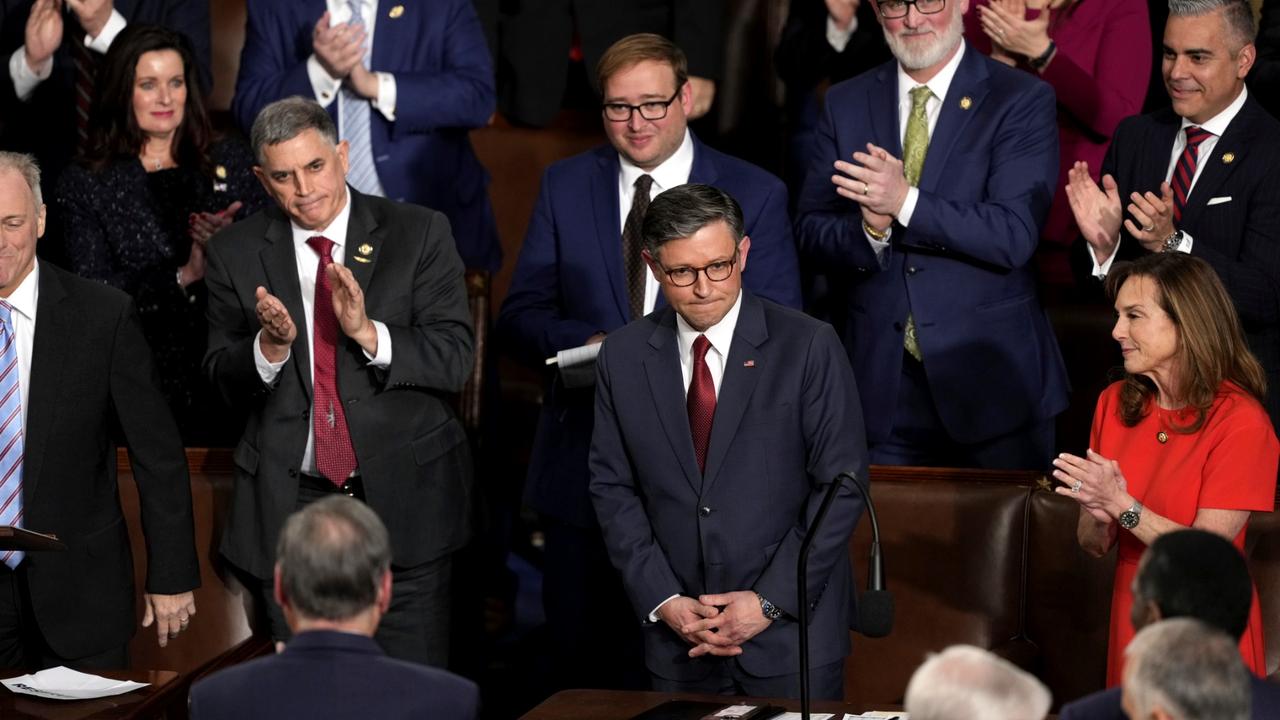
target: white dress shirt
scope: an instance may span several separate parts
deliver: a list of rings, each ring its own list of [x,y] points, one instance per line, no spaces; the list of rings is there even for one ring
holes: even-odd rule
[[[30,379],[33,346],[39,288],[39,263],[36,262],[33,269],[5,300],[12,306],[11,317],[14,327],[19,376],[19,386],[21,407],[20,412],[21,425],[25,433],[28,414]]]
[[[1187,191],[1187,199],[1189,203],[1197,182],[1219,139],[1244,105],[1248,96],[1247,88],[1242,86],[1241,92],[1223,111],[1198,127],[1212,134],[1200,143],[1197,153],[1197,162],[1191,184]],[[1170,154],[1170,159],[1164,181],[1170,183],[1179,160],[1186,146],[1186,128],[1196,124],[1186,118],[1182,118],[1179,131],[1176,135]],[[1103,262],[1099,263],[1091,245],[1085,244],[1093,263],[1093,276],[1100,278],[1105,277],[1114,262],[1119,246],[1118,241],[1111,255]],[[1179,252],[1190,253],[1194,242],[1192,236],[1184,231],[1182,240],[1175,250]],[[1122,205],[1126,206],[1130,201],[1126,198],[1120,198]],[[1158,195],[1159,188],[1152,190]]]
[[[689,182],[694,154],[692,138],[687,128],[683,141],[672,156],[648,173],[653,179],[650,191],[650,201],[664,191]],[[630,210],[635,190],[634,186],[637,179],[647,172],[619,155],[620,168],[619,181],[619,221],[620,237]],[[649,314],[655,307],[660,287],[653,275],[646,270],[643,314]]]
[[[826,38],[828,43],[835,52],[839,53],[843,52],[851,38],[858,28],[858,19],[855,11],[848,28],[842,29],[837,25],[833,17],[828,13],[826,23]]]
[[[705,359],[712,378],[717,399],[720,390],[728,355],[740,312],[742,294],[740,290],[735,302],[720,322],[701,333],[690,326],[683,317],[677,314],[677,342],[686,397],[692,380],[693,370],[692,349],[695,341],[699,335],[705,335],[710,343]],[[655,607],[648,617],[650,622],[657,622],[660,608],[680,594],[674,594]]]
[[[26,61],[25,52],[25,45],[18,48],[9,58],[9,72],[16,95],[21,101],[28,99],[36,87],[51,75],[53,64],[52,56],[37,68],[31,68]],[[108,20],[97,37],[86,34],[83,42],[87,48],[101,54],[105,55],[115,38],[126,26],[127,22],[117,10],[113,9]],[[68,7],[67,12],[73,12]]]
[[[929,135],[932,139],[947,94],[967,48],[967,43],[961,40],[959,48],[952,57],[925,85],[930,89],[932,96],[926,102],[926,113]],[[910,93],[915,88],[921,85],[909,76],[900,62],[897,67],[898,113],[900,136],[905,153],[906,132],[913,104]],[[904,227],[908,227],[918,202],[919,192],[918,187],[910,186],[903,204],[896,217],[897,222]],[[866,233],[867,238],[878,257],[882,257],[884,252],[889,246],[889,237],[879,240]]]
[[[341,265],[345,257],[344,251],[350,215],[350,189],[340,212],[326,228],[314,231],[307,230],[291,222],[291,232],[305,318],[303,323],[293,319],[299,335],[305,338],[312,361],[308,371],[314,383],[314,344],[312,336],[318,255],[306,241],[319,235],[333,241],[331,256],[334,263]],[[381,369],[389,368],[392,360],[391,339],[386,324],[373,320],[378,342],[376,355],[365,354],[370,366]],[[291,350],[282,361],[275,363],[269,362],[262,353],[260,345],[262,330],[255,337],[253,345],[256,368],[262,381],[269,386],[274,384],[281,370],[291,355]],[[300,469],[307,474],[318,474],[314,457],[314,427],[309,425],[308,436]]]
[[[343,80],[329,75],[314,53],[307,60],[307,72],[317,102],[327,108],[337,97]],[[397,97],[397,87],[394,74],[386,72],[375,72],[379,84],[377,98],[370,101],[373,108],[377,110],[390,122],[394,122]],[[378,0],[365,0],[361,14],[365,29],[364,45],[372,48],[378,8]],[[330,15],[330,27],[349,22],[351,18],[351,10],[347,0],[327,0],[327,8]],[[339,106],[338,126],[342,128],[341,106]]]

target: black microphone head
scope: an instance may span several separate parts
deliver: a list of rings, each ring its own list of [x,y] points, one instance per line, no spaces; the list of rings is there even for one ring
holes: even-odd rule
[[[892,594],[885,590],[869,590],[859,595],[857,605],[858,610],[857,631],[866,637],[875,638],[885,637],[891,632],[894,618],[894,606]]]

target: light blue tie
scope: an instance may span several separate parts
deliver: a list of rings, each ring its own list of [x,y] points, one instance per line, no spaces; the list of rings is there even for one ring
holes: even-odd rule
[[[370,137],[371,102],[344,86],[339,95],[341,111],[341,136],[349,142],[349,168],[347,178],[350,185],[362,193],[382,196],[386,196],[377,174]],[[360,28],[365,27],[362,11],[366,0],[348,0],[351,13],[350,25]],[[363,66],[368,70],[371,62],[371,43],[366,42],[365,52],[362,61]]]
[[[0,342],[4,348],[0,352],[0,525],[22,527],[22,495],[24,436],[18,359],[12,315],[12,306],[0,299]],[[10,550],[0,556],[0,560],[11,568],[16,568],[25,555],[22,551]]]

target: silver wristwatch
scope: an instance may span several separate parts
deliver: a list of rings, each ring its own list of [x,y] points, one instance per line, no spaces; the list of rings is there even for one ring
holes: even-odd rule
[[[1119,515],[1118,520],[1121,527],[1127,530],[1132,530],[1137,527],[1140,521],[1143,505],[1139,502],[1135,501],[1133,505]]]
[[[783,611],[762,596],[757,593],[757,596],[760,602],[762,613],[764,617],[770,620],[776,620],[783,615]]]
[[[1184,234],[1182,230],[1175,230],[1172,234],[1165,238],[1162,244],[1161,252],[1172,252],[1177,250],[1182,243],[1184,238]]]

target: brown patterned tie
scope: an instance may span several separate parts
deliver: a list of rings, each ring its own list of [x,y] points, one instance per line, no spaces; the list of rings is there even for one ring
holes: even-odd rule
[[[653,179],[649,174],[643,174],[635,181],[632,205],[625,222],[622,237],[623,266],[626,275],[631,321],[643,316],[645,292],[645,277],[646,267],[641,254],[643,247],[641,228],[644,215],[650,203],[650,195]]]

